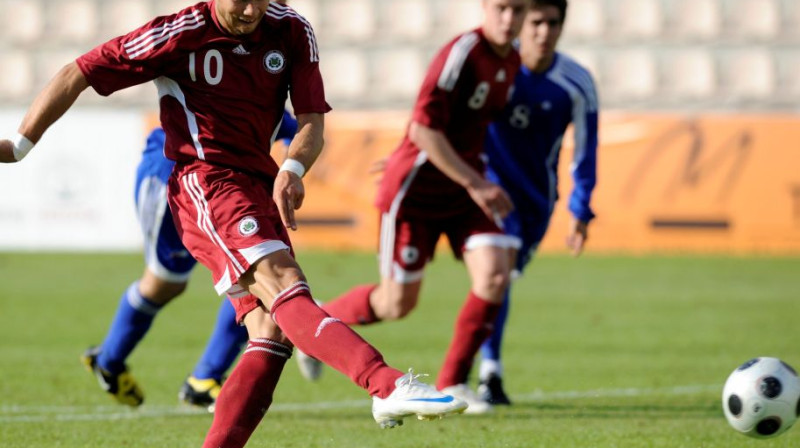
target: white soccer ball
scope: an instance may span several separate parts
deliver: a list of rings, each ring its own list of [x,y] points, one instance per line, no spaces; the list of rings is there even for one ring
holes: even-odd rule
[[[796,421],[800,412],[800,381],[796,372],[791,366],[776,358],[762,357],[747,361],[731,373],[724,386],[722,397],[723,409],[727,420],[734,429],[748,436],[756,438],[767,438],[774,437],[788,430]]]

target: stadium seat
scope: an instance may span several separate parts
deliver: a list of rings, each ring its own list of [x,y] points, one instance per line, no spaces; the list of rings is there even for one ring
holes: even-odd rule
[[[323,23],[317,32],[320,42],[332,43],[356,41],[367,41],[373,38],[376,29],[374,17],[376,16],[373,6],[373,2],[369,0],[326,0],[321,3]]]
[[[101,26],[99,40],[103,41],[119,35],[125,34],[141,26],[153,18],[149,6],[149,2],[143,2],[140,0],[114,0],[116,1],[102,2],[98,3],[101,14]]]
[[[3,65],[6,67],[14,67],[14,70],[0,70],[0,100],[3,102],[8,102],[24,100],[30,95],[33,87],[34,73],[33,63],[28,55],[23,51],[14,51],[2,54]]]
[[[159,0],[150,2],[152,6],[151,16],[156,16],[172,14],[188,7],[198,2],[192,0]]]
[[[324,79],[326,93],[329,97],[347,100],[357,100],[367,94],[368,84],[370,80],[367,63],[364,55],[361,51],[348,49],[328,49],[320,60],[320,69]]]
[[[416,97],[426,69],[426,63],[419,51],[412,47],[389,49],[375,53],[370,62],[373,69],[373,76],[376,81],[371,89],[380,98],[391,102],[406,101],[408,107],[412,107],[412,101]]]
[[[45,23],[44,16],[44,6],[40,1],[34,0],[21,2],[13,0],[0,0],[0,6],[6,12],[0,20],[0,40],[14,44],[19,43],[33,43],[43,36]]]
[[[777,78],[776,67],[771,54],[768,50],[760,49],[744,48],[746,49],[737,50],[725,56],[723,62],[725,73],[724,85],[727,96],[736,99],[760,99],[767,100],[775,91]]]
[[[595,38],[601,36],[605,29],[605,21],[603,8],[603,4],[601,0],[572,0],[570,2],[563,34],[565,41],[576,39],[578,40],[582,39]]]
[[[722,31],[722,16],[720,0],[671,0],[665,3],[669,10],[668,28],[675,36],[686,40],[711,39],[720,35]]]
[[[433,12],[430,6],[429,0],[391,0],[380,2],[382,6],[381,21],[381,32],[386,34],[389,39],[422,39],[428,37],[433,28]]]
[[[717,82],[717,76],[714,58],[708,49],[679,49],[664,54],[664,73],[663,88],[672,98],[681,99],[705,99],[710,100],[715,93]]]
[[[783,51],[776,52],[775,59],[777,65],[779,87],[778,91],[780,96],[777,101],[790,101],[794,104],[797,104],[800,93],[800,50],[794,48]]]
[[[775,36],[780,32],[781,12],[776,0],[728,0],[729,7],[727,19],[728,26],[727,27],[733,35],[751,38],[758,38],[767,39]]]
[[[618,0],[612,4],[616,7],[613,13],[609,14],[609,18],[613,18],[614,25],[610,30],[622,37],[630,39],[637,38],[655,38],[660,36],[663,28],[663,22],[661,6],[660,0]]]
[[[645,99],[654,95],[658,86],[658,73],[656,60],[652,52],[644,49],[625,49],[611,52],[604,58],[604,69],[602,75],[602,79],[607,82],[608,96],[621,100],[625,99],[632,100]]]
[[[48,2],[46,10],[48,19],[47,24],[48,36],[61,42],[93,44],[99,27],[98,18],[98,9],[94,1],[90,0],[61,0],[63,1]]]
[[[781,14],[783,21],[782,34],[789,38],[798,39],[800,36],[800,2],[792,0],[783,1]]]

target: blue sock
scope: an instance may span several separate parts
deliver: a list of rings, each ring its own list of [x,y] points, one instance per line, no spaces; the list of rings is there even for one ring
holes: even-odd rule
[[[504,330],[508,315],[510,296],[510,286],[504,293],[502,306],[496,319],[493,331],[481,347],[482,357],[485,360],[491,360],[499,362],[501,355],[501,347]]]
[[[155,316],[162,307],[141,296],[138,289],[139,282],[137,281],[130,285],[121,298],[119,306],[111,326],[101,347],[101,351],[98,357],[97,362],[100,367],[112,373],[117,374],[124,371],[126,359],[148,331]]]
[[[223,376],[233,363],[241,350],[244,343],[249,339],[246,328],[237,324],[235,320],[235,311],[229,299],[225,299],[220,307],[215,327],[204,353],[192,373],[196,379],[214,379],[221,382]]]

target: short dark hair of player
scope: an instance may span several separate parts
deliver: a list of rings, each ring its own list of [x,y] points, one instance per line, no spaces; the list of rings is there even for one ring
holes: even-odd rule
[[[557,8],[560,12],[561,18],[561,23],[563,24],[566,18],[567,8],[568,4],[568,0],[533,0],[531,7],[549,6],[553,6]]]

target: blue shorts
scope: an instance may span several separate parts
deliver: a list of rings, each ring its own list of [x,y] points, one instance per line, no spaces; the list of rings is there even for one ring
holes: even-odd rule
[[[518,253],[514,270],[519,274],[530,261],[544,236],[549,225],[551,215],[550,211],[538,209],[534,207],[526,207],[526,204],[515,201],[515,208],[503,221],[504,227],[503,229],[506,234],[515,236],[521,240],[521,246]]]
[[[144,252],[146,265],[157,277],[170,282],[186,282],[196,262],[182,243],[174,224],[173,219],[167,204],[167,182],[174,163],[163,156],[164,135],[162,130],[156,129],[148,138],[147,145],[137,170],[135,192],[136,211],[144,239]]]

